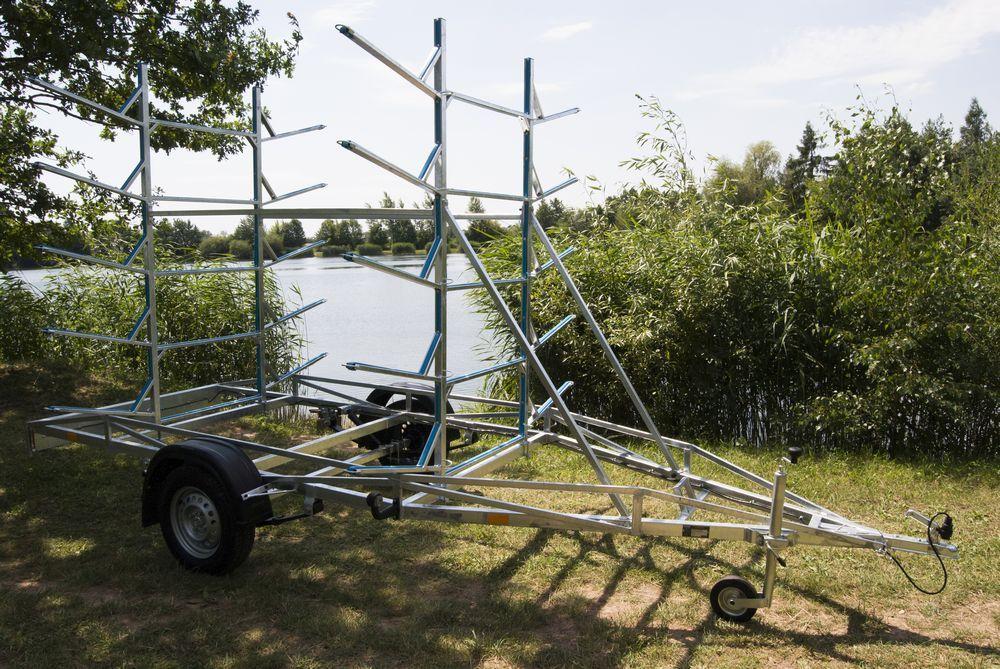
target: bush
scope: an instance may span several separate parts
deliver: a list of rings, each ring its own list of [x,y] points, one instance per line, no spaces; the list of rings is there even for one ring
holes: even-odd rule
[[[265,238],[272,251],[279,256],[285,253],[286,249],[283,237],[280,232],[272,229],[272,230],[266,233]],[[265,247],[265,251],[264,254],[266,259],[271,259]]]
[[[348,252],[348,247],[337,245],[326,245],[321,247],[316,253],[322,257],[339,257]]]
[[[936,456],[993,457],[1000,455],[1000,231],[992,175],[955,193],[947,161],[940,160],[942,131],[938,126],[916,134],[894,113],[881,120],[862,114],[857,135],[838,127],[844,156],[828,180],[811,184],[806,218],[768,202],[743,207],[692,189],[648,189],[624,194],[591,213],[590,230],[553,229],[554,244],[579,250],[566,261],[579,288],[662,431],[682,437],[744,440],[757,447],[770,440],[808,445],[822,449],[850,449]],[[539,351],[553,379],[577,382],[569,403],[577,410],[616,422],[636,424],[637,418],[619,384],[607,382],[613,373],[586,325],[577,319]],[[532,303],[536,330],[542,333],[575,309],[558,277],[550,271],[535,281]],[[494,276],[515,276],[520,266],[520,239],[504,236],[484,246],[483,259]],[[477,290],[478,306],[497,335],[502,360],[517,355],[514,345],[485,295]],[[494,381],[498,390],[512,392],[517,378],[511,373]],[[518,305],[517,289],[505,289],[509,304]],[[977,215],[975,221],[955,218],[952,207],[966,216]]]
[[[364,243],[357,246],[357,254],[368,256],[377,256],[382,255],[383,251],[382,247],[376,244]]]
[[[1000,317],[1000,286],[994,264],[999,244],[984,229],[957,222],[909,237],[874,230],[862,235],[842,228],[813,231],[781,216],[745,211],[686,211],[684,221],[664,213],[656,226],[559,234],[557,244],[580,249],[568,262],[577,284],[662,430],[688,438],[744,439],[757,446],[770,439],[830,448],[866,448],[896,454],[917,452],[971,456],[997,454],[1000,437]],[[607,383],[611,371],[589,329],[578,319],[539,352],[553,378],[576,381],[571,403],[577,410],[618,422],[635,422],[635,414],[617,383]],[[533,302],[537,330],[541,333],[575,310],[556,276],[550,273],[536,281]],[[485,260],[494,276],[512,276],[520,265],[517,241],[503,238],[486,247]],[[477,298],[491,328],[503,334],[504,328],[482,293]],[[513,341],[504,334],[498,336],[506,355],[514,355]],[[510,374],[499,387],[512,389]]]
[[[391,247],[391,255],[395,256],[408,255],[414,255],[416,252],[415,245],[410,242],[394,242]]]
[[[240,260],[253,260],[253,247],[252,242],[242,239],[234,238],[229,240],[229,255]]]
[[[216,258],[228,255],[229,253],[230,237],[223,235],[211,235],[202,240],[198,247],[198,251],[203,258]]]

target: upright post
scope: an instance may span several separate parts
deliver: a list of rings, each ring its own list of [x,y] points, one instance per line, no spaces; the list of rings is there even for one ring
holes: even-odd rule
[[[775,473],[773,486],[772,505],[769,522],[769,532],[765,568],[765,579],[763,595],[764,606],[770,606],[772,602],[778,559],[776,551],[782,540],[783,508],[785,499],[786,477],[784,462],[783,460]]]
[[[148,342],[147,359],[147,381],[154,422],[160,424],[162,415],[161,409],[159,363],[158,321],[156,299],[156,260],[154,240],[153,195],[151,169],[150,119],[147,63],[140,63],[137,82],[140,89],[139,110],[139,126],[141,173],[141,207],[142,225],[141,241],[143,245],[144,289],[147,313],[146,320]]]
[[[434,197],[434,215],[435,235],[440,241],[435,264],[435,329],[440,338],[435,353],[434,372],[435,378],[435,419],[439,426],[435,455],[435,461],[440,475],[445,475],[447,468],[447,398],[448,394],[447,363],[448,340],[447,333],[447,275],[448,229],[445,217],[447,198],[441,191],[447,187],[447,170],[446,121],[447,99],[445,95],[446,87],[446,22],[442,17],[434,20],[434,46],[441,50],[434,67],[434,89],[437,93],[434,99],[434,138],[440,148],[436,158],[434,185],[438,191]]]
[[[534,104],[533,59],[524,58],[524,80],[523,111],[528,118],[524,126],[523,137],[522,193],[524,200],[522,204],[521,231],[521,328],[528,338],[529,343],[534,344],[534,335],[531,316],[531,262],[532,256],[531,233],[531,218],[533,214],[530,199],[532,195],[533,160],[533,124],[532,120]],[[524,363],[520,377],[518,418],[519,432],[522,437],[526,435],[530,394],[529,366]],[[527,351],[522,348],[521,355],[527,361]]]
[[[265,239],[261,212],[262,204],[262,127],[261,90],[259,86],[254,86],[252,93],[252,120],[253,144],[252,157],[254,214],[253,219],[254,238],[253,243],[253,254],[255,289],[254,314],[254,327],[256,334],[256,384],[259,395],[258,402],[265,402],[266,380],[265,376],[266,362],[264,322],[264,245]]]

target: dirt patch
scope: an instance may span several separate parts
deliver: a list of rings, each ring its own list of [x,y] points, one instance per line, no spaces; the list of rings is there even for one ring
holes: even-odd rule
[[[591,613],[604,620],[613,621],[630,626],[634,624],[642,617],[646,616],[650,610],[658,605],[663,593],[661,586],[646,581],[627,588],[618,588],[611,592],[594,585],[587,584],[577,591],[578,595],[592,602]]]
[[[555,615],[548,619],[548,622],[539,630],[538,637],[543,640],[547,645],[565,650],[570,651],[577,647],[578,643],[579,633],[573,621],[564,616]]]
[[[885,616],[884,621],[893,628],[887,632],[894,637],[906,637],[913,631],[917,631],[930,637],[938,639],[954,638],[959,634],[970,637],[991,639],[995,643],[1000,642],[1000,628],[997,623],[1000,618],[1000,601],[976,600],[960,605],[947,616],[953,624],[942,627],[941,623],[928,617],[917,611],[915,606],[911,606],[892,614]]]

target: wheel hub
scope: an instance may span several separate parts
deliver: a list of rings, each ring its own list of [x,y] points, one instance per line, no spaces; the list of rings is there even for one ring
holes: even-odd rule
[[[203,558],[211,557],[219,548],[221,529],[217,508],[209,496],[198,488],[187,486],[177,490],[171,502],[171,522],[175,537],[185,550],[196,557]]]
[[[740,606],[735,603],[740,599],[743,599],[745,596],[741,589],[734,587],[726,587],[720,594],[718,600],[721,607],[728,613],[734,616],[738,616],[742,614],[747,610],[747,606]]]

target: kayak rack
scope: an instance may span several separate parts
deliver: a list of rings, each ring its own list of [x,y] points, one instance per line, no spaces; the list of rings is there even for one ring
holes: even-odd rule
[[[261,87],[252,90],[250,129],[206,127],[151,117],[147,65],[139,65],[136,89],[118,110],[103,106],[48,82],[33,79],[32,85],[89,107],[139,135],[139,162],[120,187],[41,163],[41,169],[137,200],[141,208],[141,238],[122,263],[49,247],[50,253],[138,275],[144,286],[145,306],[127,337],[49,329],[51,334],[147,348],[146,381],[137,399],[101,407],[50,407],[55,415],[28,423],[30,448],[39,451],[69,443],[83,443],[148,459],[142,494],[143,524],[159,524],[172,554],[187,568],[214,573],[230,572],[248,557],[256,527],[311,516],[327,502],[367,510],[376,518],[533,527],[605,533],[749,542],[765,551],[763,589],[738,576],[726,576],[711,589],[711,606],[719,617],[741,623],[771,604],[782,553],[795,545],[869,549],[892,558],[903,552],[954,558],[952,518],[943,513],[928,517],[911,509],[906,515],[921,525],[927,537],[888,534],[846,518],[787,489],[787,467],[802,455],[792,447],[771,478],[761,477],[696,444],[663,436],[564,264],[572,249],[558,250],[534,214],[536,204],[577,182],[574,177],[545,189],[534,166],[534,131],[544,124],[579,112],[576,108],[545,114],[536,91],[533,59],[523,60],[523,104],[518,110],[458,92],[447,86],[446,21],[435,19],[431,52],[420,72],[410,70],[346,25],[336,30],[431,99],[435,139],[418,171],[408,170],[348,139],[337,143],[346,150],[426,192],[433,206],[413,209],[272,207],[268,205],[326,186],[321,183],[278,195],[263,174],[263,144],[324,128],[320,125],[279,133],[263,111]],[[361,361],[346,362],[345,368],[387,377],[385,384],[309,373],[324,353],[286,370],[274,371],[265,356],[265,336],[274,325],[296,319],[324,302],[319,300],[278,317],[268,314],[264,300],[264,274],[276,264],[322,245],[322,240],[278,257],[264,239],[264,220],[292,217],[303,219],[403,219],[432,221],[435,234],[420,272],[412,273],[360,254],[346,253],[345,260],[425,287],[434,294],[434,328],[419,366],[404,370]],[[252,150],[252,199],[165,196],[153,190],[150,135],[159,126],[243,138]],[[170,274],[237,271],[255,274],[254,330],[182,342],[162,342],[157,331],[156,280]],[[521,193],[500,193],[452,187],[448,179],[447,111],[453,101],[514,118],[520,126],[523,156]],[[541,347],[579,316],[586,327],[576,335],[595,337],[642,425],[630,427],[572,411],[567,398],[573,381],[552,379],[539,355]],[[153,222],[157,217],[252,216],[254,223],[253,264],[157,270]],[[448,371],[448,295],[463,290],[484,290],[518,348],[515,358],[458,374]],[[254,340],[257,350],[255,377],[165,393],[160,389],[159,359],[170,350],[237,339]],[[306,407],[318,413],[334,431],[288,449],[206,432],[207,425],[282,406]],[[519,230],[521,265],[517,277],[492,277],[459,223],[471,219],[514,220]],[[505,465],[551,448],[581,455],[593,473],[593,482],[519,480],[505,476]],[[543,273],[557,274],[577,309],[542,334],[536,332],[531,306],[532,284]],[[512,369],[518,373],[517,399],[461,394],[456,385]],[[520,213],[453,214],[449,195],[519,203]],[[448,278],[447,250],[454,239],[477,275],[474,282],[456,283]],[[270,498],[290,492],[303,496],[303,512],[285,517],[274,516]],[[721,482],[696,473],[696,464],[713,466],[741,485]],[[608,473],[612,469],[644,483],[616,484]],[[364,447],[349,457],[332,457],[352,444]],[[197,208],[162,208],[164,202],[194,203]]]

